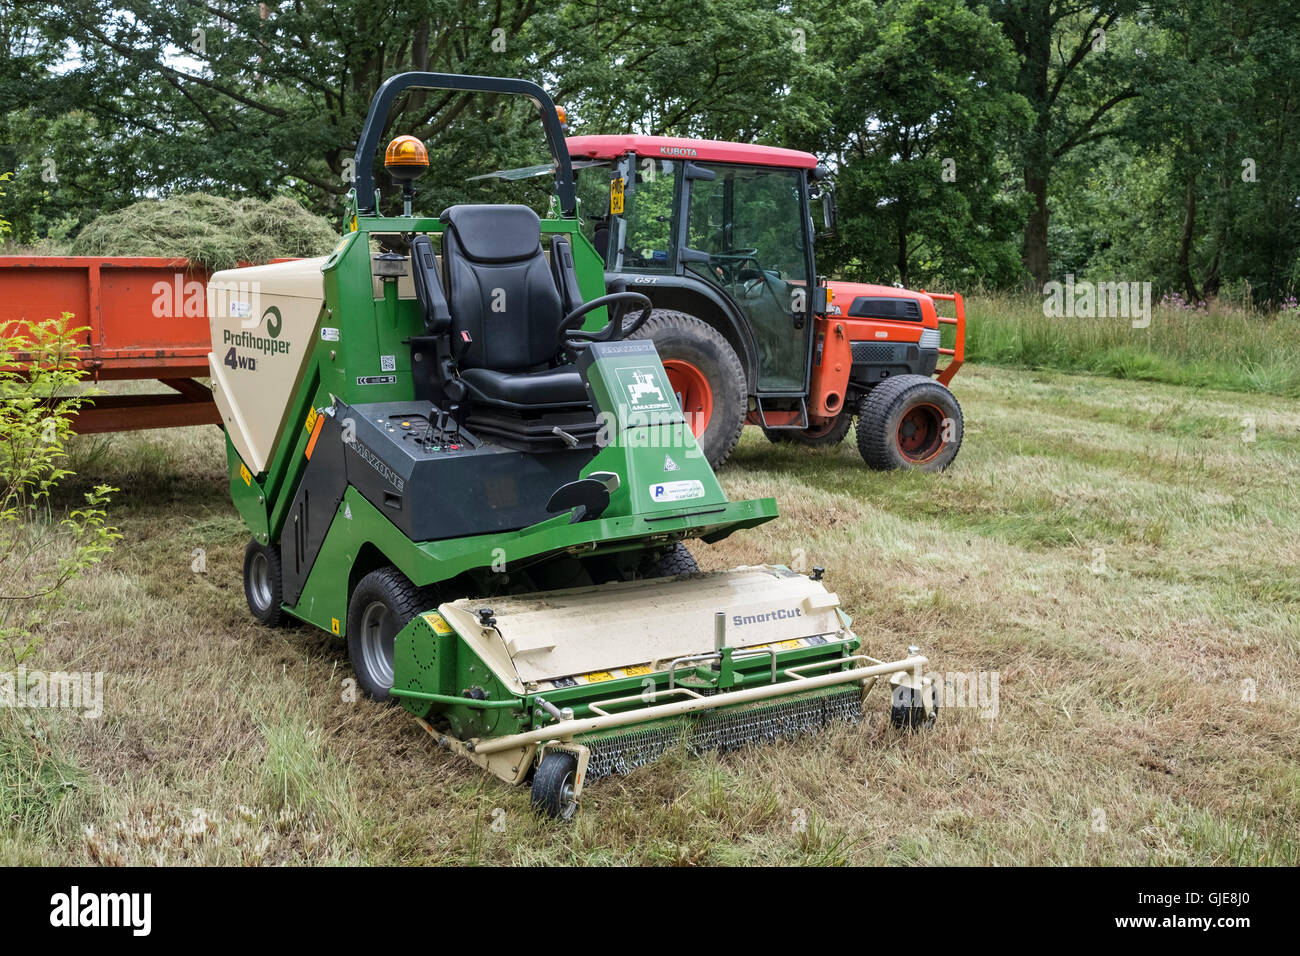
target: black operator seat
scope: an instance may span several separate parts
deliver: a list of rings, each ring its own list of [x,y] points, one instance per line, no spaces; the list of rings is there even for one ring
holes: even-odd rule
[[[557,338],[565,308],[560,289],[540,245],[540,218],[525,205],[452,205],[439,218],[445,225],[442,246],[451,321],[451,338],[456,350],[460,378],[467,386],[471,403],[518,409],[558,409],[589,404],[582,377],[572,365],[553,366],[559,350]]]

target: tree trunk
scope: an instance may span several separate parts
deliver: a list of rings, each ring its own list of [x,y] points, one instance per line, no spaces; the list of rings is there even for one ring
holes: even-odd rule
[[[1040,175],[1027,170],[1024,177],[1026,190],[1034,203],[1025,224],[1022,254],[1022,262],[1029,277],[1028,282],[1033,292],[1040,291],[1049,278],[1049,265],[1047,235],[1049,216],[1047,202],[1048,179],[1046,173]]]
[[[906,219],[900,218],[896,221],[897,235],[897,266],[899,273],[899,280],[904,288],[908,287],[909,278],[908,259],[908,233]]]
[[[1201,295],[1197,288],[1190,266],[1190,254],[1195,232],[1196,212],[1195,174],[1189,176],[1185,197],[1184,214],[1177,260],[1178,274],[1187,296],[1188,304],[1200,301]]]

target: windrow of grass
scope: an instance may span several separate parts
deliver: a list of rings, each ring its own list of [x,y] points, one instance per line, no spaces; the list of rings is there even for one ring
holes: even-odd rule
[[[1211,306],[1204,311],[1153,306],[1149,326],[1135,329],[1131,318],[1052,317],[1044,314],[1042,296],[982,294],[967,299],[966,357],[971,363],[1098,374],[1116,378],[1300,397],[1300,313],[1266,315],[1227,306]]]

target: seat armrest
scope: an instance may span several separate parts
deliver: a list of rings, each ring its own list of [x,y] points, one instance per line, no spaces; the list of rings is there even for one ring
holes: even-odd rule
[[[557,234],[551,242],[551,266],[562,301],[562,311],[566,316],[583,303],[583,297],[578,284],[571,242],[567,236]]]
[[[438,264],[432,241],[428,235],[422,234],[415,237],[411,246],[412,275],[416,298],[423,311],[426,328],[434,335],[443,335],[449,332],[451,324],[450,311],[438,272]]]

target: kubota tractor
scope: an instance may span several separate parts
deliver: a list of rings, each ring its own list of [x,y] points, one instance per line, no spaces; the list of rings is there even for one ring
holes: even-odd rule
[[[654,340],[675,392],[710,463],[717,466],[731,454],[746,423],[760,426],[771,441],[823,446],[840,442],[858,417],[858,449],[870,467],[944,469],[955,459],[964,431],[960,406],[946,386],[963,362],[964,308],[961,296],[823,279],[816,274],[814,207],[821,204],[824,229],[834,228],[834,198],[827,169],[810,153],[771,147],[657,136],[571,136],[566,140],[577,178],[582,229],[604,260],[608,289],[642,291],[655,305],[650,319],[632,337]],[[941,347],[940,325],[956,326],[952,347]],[[939,316],[937,302],[953,302],[954,316]],[[940,355],[951,358],[938,370]]]

